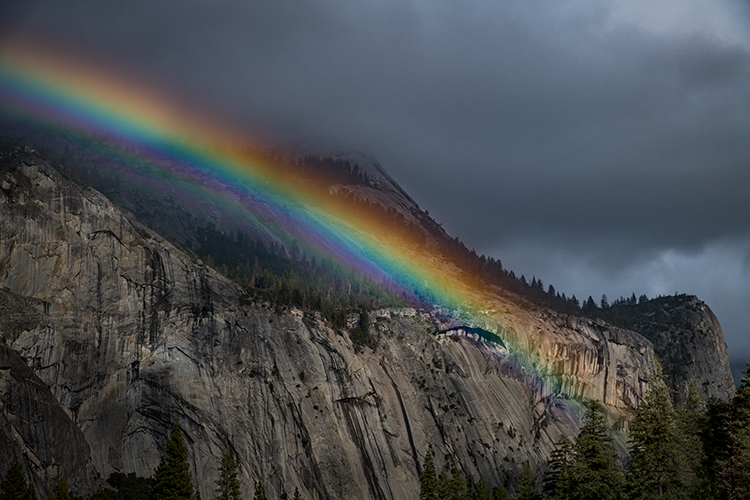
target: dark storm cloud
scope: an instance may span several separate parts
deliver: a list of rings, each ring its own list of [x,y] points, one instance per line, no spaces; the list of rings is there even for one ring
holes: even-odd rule
[[[731,346],[742,346],[750,292],[747,287],[750,229],[750,20],[746,2],[631,1],[614,3],[594,0],[517,2],[380,1],[333,0],[193,2],[15,2],[3,17],[4,37],[44,38],[122,68],[277,140],[324,149],[361,149],[377,157],[410,194],[453,234],[526,274],[535,274],[581,295],[695,292],[720,313]]]

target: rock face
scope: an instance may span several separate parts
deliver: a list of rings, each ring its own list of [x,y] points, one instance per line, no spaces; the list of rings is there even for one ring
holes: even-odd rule
[[[51,490],[50,486],[57,483],[59,477],[64,476],[77,486],[78,491],[89,494],[94,492],[97,480],[90,456],[90,448],[82,432],[70,419],[43,381],[36,376],[19,355],[4,344],[0,344],[0,440],[0,471],[7,471],[15,457],[22,457],[38,492],[45,498]]]
[[[727,348],[718,319],[706,304],[694,296],[658,297],[638,307],[642,309],[640,317],[635,323],[635,329],[652,342],[657,356],[661,361],[670,386],[677,390],[678,395],[685,395],[691,380],[701,385],[702,393],[724,399],[733,393],[734,387],[727,355]]]
[[[498,290],[480,324],[465,324],[449,315],[405,309],[376,311],[370,315],[377,348],[356,349],[345,332],[336,331],[318,315],[251,302],[236,285],[198,263],[128,217],[97,192],[69,182],[32,150],[7,148],[0,155],[0,277],[2,338],[23,356],[85,438],[93,465],[103,478],[115,470],[149,476],[156,467],[173,420],[179,420],[189,451],[193,476],[204,498],[212,497],[221,452],[230,447],[241,465],[244,493],[249,496],[255,481],[263,480],[271,498],[299,489],[304,498],[417,498],[419,467],[430,445],[438,465],[459,466],[470,479],[510,485],[526,459],[539,470],[560,435],[574,435],[580,424],[581,398],[594,397],[608,404],[612,426],[621,431],[644,393],[650,355],[656,351],[663,361],[680,330],[650,337],[531,305]],[[718,383],[727,373],[703,371],[693,363],[684,370],[711,394],[727,397],[731,390]],[[708,322],[700,334],[717,346],[716,356],[721,357],[721,331]],[[2,387],[19,387],[24,383],[2,372]],[[48,399],[42,387],[28,404],[43,406]],[[84,481],[73,488],[79,493],[90,487]],[[67,469],[85,467],[78,457]],[[4,423],[12,418],[7,406],[3,406]],[[481,332],[496,335],[495,342],[487,342]]]

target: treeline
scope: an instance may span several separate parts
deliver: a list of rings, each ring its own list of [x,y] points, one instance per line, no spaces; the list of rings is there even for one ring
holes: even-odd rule
[[[364,168],[360,168],[359,165],[348,160],[308,154],[303,157],[297,164],[297,168],[301,173],[305,179],[314,179],[323,180],[329,185],[335,182],[338,183],[354,185],[370,185],[372,180]]]
[[[289,250],[278,244],[267,244],[258,239],[252,239],[240,232],[227,235],[216,230],[203,228],[199,230],[200,246],[197,250],[185,249],[188,254],[214,268],[243,287],[252,298],[267,300],[280,307],[293,306],[305,310],[318,311],[331,322],[335,328],[345,328],[347,315],[387,307],[401,307],[414,302],[415,298],[388,289],[386,284],[377,283],[352,269],[346,268],[329,257],[318,259],[314,256],[309,256],[296,244]]]
[[[624,464],[614,451],[597,404],[589,405],[585,425],[574,442],[561,439],[550,460],[550,471],[545,478],[543,490],[547,498],[559,500],[586,499],[703,499],[710,500],[750,498],[750,364],[745,372],[741,385],[732,400],[727,402],[714,399],[704,404],[693,384],[685,401],[679,405],[674,403],[673,394],[666,384],[666,380],[657,364],[649,380],[647,397],[638,407],[630,428],[630,459]]]
[[[677,405],[657,362],[654,367],[648,385],[648,395],[638,407],[630,425],[629,458],[623,459],[614,448],[601,404],[595,401],[588,402],[582,427],[573,442],[564,436],[557,442],[548,462],[547,471],[540,482],[526,462],[516,483],[516,499],[531,500],[614,500],[685,499],[722,500],[750,498],[750,362],[734,398],[729,402],[713,399],[704,404],[694,384],[686,400]],[[420,479],[420,500],[492,500],[508,498],[505,486],[499,483],[493,490],[481,482],[469,489],[460,471],[455,469],[448,475],[445,471],[436,477],[432,454],[428,450]]]
[[[244,286],[253,295],[280,305],[319,311],[339,328],[348,314],[382,307],[425,304],[431,301],[430,291],[421,289],[419,284],[413,284],[412,290],[404,291],[403,282],[396,286],[377,282],[328,258],[318,258],[304,251],[296,241],[288,248],[276,243],[268,244],[259,239],[254,239],[241,232],[226,234],[212,228],[198,228],[197,236],[198,245],[192,248],[195,254],[207,263]],[[359,186],[373,184],[366,170],[348,160],[306,155],[290,167],[296,174],[293,180],[300,187],[316,191],[346,206],[350,214],[356,214],[371,230],[397,239],[402,238],[419,252],[437,252],[468,274],[481,277],[485,282],[515,293],[533,303],[566,313],[599,318],[623,328],[634,328],[646,310],[640,306],[650,301],[646,295],[621,297],[610,304],[605,294],[598,302],[590,296],[581,302],[575,295],[568,296],[535,276],[530,279],[504,268],[501,261],[490,256],[480,255],[473,249],[469,249],[458,237],[452,238],[425,212],[415,212],[408,219],[401,210],[374,202],[365,195],[346,189],[330,190],[332,184]]]
[[[458,237],[451,238],[440,225],[426,213],[411,214],[417,219],[411,223],[403,213],[393,208],[385,206],[347,190],[327,191],[328,196],[333,197],[351,207],[351,212],[366,214],[370,225],[397,238],[408,234],[408,243],[423,252],[439,252],[466,273],[480,277],[489,284],[496,285],[522,296],[531,302],[563,312],[601,318],[620,326],[632,325],[633,310],[619,307],[649,301],[644,294],[636,301],[635,294],[629,298],[621,298],[610,305],[604,295],[601,307],[590,298],[582,304],[575,295],[568,296],[551,285],[546,286],[541,279],[534,276],[529,280],[523,275],[518,276],[511,270],[505,269],[499,259],[479,254],[473,249],[469,249]],[[300,166],[305,172],[315,171],[317,178],[329,180],[335,178],[336,182],[358,185],[369,184],[370,178],[356,166],[344,161],[313,157],[306,157]],[[437,248],[429,246],[430,237],[439,244]],[[429,297],[417,292],[422,300]],[[327,179],[323,172],[329,172]]]
[[[629,458],[620,457],[612,443],[602,404],[589,400],[582,427],[573,441],[563,435],[551,453],[543,479],[539,482],[527,461],[515,483],[515,500],[626,500],[671,499],[739,500],[750,498],[750,362],[735,396],[730,401],[710,400],[704,404],[694,384],[684,402],[677,405],[656,360],[649,380],[647,396],[638,407],[630,425]],[[175,421],[159,465],[151,479],[115,473],[107,479],[111,488],[101,488],[89,500],[201,500],[194,488],[189,468],[187,452],[179,425]],[[420,500],[499,500],[508,498],[507,485],[499,484],[491,487],[482,479],[470,486],[459,468],[436,471],[432,451],[428,449],[420,474]],[[33,485],[28,482],[17,456],[0,484],[0,500],[39,500]],[[239,464],[228,450],[221,458],[215,500],[240,500]],[[61,477],[49,500],[78,500],[70,492],[65,478]],[[254,500],[267,500],[263,482],[255,483]],[[296,488],[292,498],[299,499],[301,494]],[[282,486],[281,499],[289,499]]]
[[[429,303],[431,298],[428,290],[405,291],[403,286],[378,282],[327,257],[320,258],[308,254],[294,241],[289,249],[277,243],[268,244],[259,239],[254,239],[241,232],[226,234],[212,228],[202,228],[197,230],[199,246],[186,251],[244,287],[251,296],[269,301],[280,306],[293,306],[305,310],[319,311],[338,328],[343,328],[348,314],[386,307],[399,307]],[[637,327],[641,319],[660,307],[645,295],[622,297],[610,303],[604,294],[598,303],[590,296],[581,304],[575,294],[569,297],[534,276],[530,281],[503,267],[501,261],[469,250],[458,238],[450,239],[431,218],[428,225],[434,225],[433,232],[442,238],[441,251],[466,271],[481,276],[487,283],[494,284],[524,297],[531,302],[570,314],[577,314],[602,319],[614,325],[630,329]],[[409,235],[416,245],[424,245],[423,251],[427,251],[427,236],[421,239],[413,235],[425,234],[421,226],[407,222],[401,213],[355,197],[349,193],[342,195],[349,203],[363,207],[376,214],[383,224],[401,226],[400,231]]]

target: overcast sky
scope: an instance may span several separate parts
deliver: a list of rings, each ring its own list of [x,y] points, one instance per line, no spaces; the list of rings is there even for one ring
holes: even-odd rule
[[[732,360],[750,358],[750,2],[735,0],[567,0],[409,0],[129,1],[5,0],[0,10],[0,44],[21,37],[64,47],[175,93],[271,139],[328,150],[358,150],[376,157],[400,184],[453,235],[520,274],[535,275],[569,295],[617,298],[621,295],[692,293],[708,303],[722,323]]]

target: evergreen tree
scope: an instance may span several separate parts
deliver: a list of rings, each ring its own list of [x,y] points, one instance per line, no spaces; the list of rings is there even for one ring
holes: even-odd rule
[[[507,491],[502,483],[496,486],[493,491],[493,500],[508,500],[508,495]]]
[[[678,445],[678,450],[686,469],[686,475],[683,479],[685,491],[688,498],[709,498],[709,491],[702,476],[701,469],[705,459],[705,454],[701,437],[701,432],[705,425],[705,405],[699,393],[697,385],[691,379],[687,396],[677,410],[677,425],[680,432],[681,441]]]
[[[422,470],[419,478],[420,480],[420,500],[438,500],[437,491],[437,481],[436,472],[431,450],[428,449],[427,453],[426,453]]]
[[[111,474],[107,479],[107,483],[113,487],[116,491],[115,498],[119,499],[136,500],[151,500],[154,478],[145,478],[138,476],[134,473],[127,474],[116,472]]]
[[[32,483],[27,483],[27,479],[23,469],[22,465],[17,456],[16,456],[7,472],[5,477],[0,484],[0,500],[27,500],[31,499],[36,500],[36,493]]]
[[[516,489],[517,491],[516,500],[541,500],[538,490],[538,486],[535,475],[528,461],[523,464],[523,466],[518,479]]]
[[[735,438],[736,445],[732,453],[729,471],[731,479],[733,497],[746,499],[750,498],[750,362],[746,369],[742,371],[743,377],[737,390],[732,400],[733,420],[732,428]]]
[[[446,465],[440,472],[437,477],[437,496],[438,500],[450,500],[451,496],[450,487],[450,482],[451,484],[449,473]]]
[[[437,499],[442,500],[466,500],[470,498],[467,488],[467,482],[460,469],[454,468],[449,471],[446,464],[437,477]]]
[[[558,441],[550,456],[548,472],[544,475],[543,488],[544,495],[548,498],[553,498],[557,500],[569,500],[572,487],[572,483],[573,451],[573,444],[564,434]]]
[[[619,463],[619,456],[614,448],[606,426],[603,408],[599,402],[590,400],[583,424],[573,446],[574,459],[571,469],[571,493],[569,497],[580,500],[613,500],[621,497],[624,485],[624,477],[622,469]]]
[[[631,423],[631,452],[632,458],[629,464],[629,486],[635,498],[642,499],[659,499],[679,497],[686,493],[690,474],[679,448],[683,443],[683,437],[677,425],[677,418],[672,403],[672,395],[660,366],[656,360],[651,360],[655,367],[651,371],[646,398],[637,408],[635,417]]]
[[[61,477],[59,480],[54,492],[49,495],[50,500],[74,500],[69,490],[65,477]]]
[[[267,500],[267,498],[264,486],[262,481],[258,481],[256,484],[255,492],[253,498],[253,500]]]
[[[241,482],[238,478],[238,472],[239,466],[231,451],[228,448],[222,455],[221,463],[219,469],[219,479],[215,481],[217,486],[216,491],[217,495],[217,500],[240,500],[241,495],[240,490]]]
[[[474,490],[472,500],[493,500],[493,492],[489,485],[481,478],[474,486]]]
[[[460,469],[454,467],[451,470],[450,477],[448,481],[448,500],[466,500],[468,496],[467,486],[467,482],[463,474]]]
[[[177,421],[175,419],[165,451],[157,468],[154,476],[155,482],[153,488],[153,500],[193,500],[193,486],[189,467],[187,451],[183,439],[181,430]]]
[[[299,491],[297,487],[295,487],[295,491],[293,496],[293,500],[301,500],[301,496]]]
[[[729,476],[727,472],[732,459],[732,454],[738,444],[733,429],[734,425],[730,403],[713,398],[706,405],[705,419],[701,434],[704,452],[704,458],[700,473],[703,485],[708,491],[705,499],[720,499],[727,498],[727,491],[731,488],[728,482]]]
[[[603,294],[601,300],[600,304],[602,309],[606,309],[610,307],[606,294]]]
[[[107,491],[102,487],[101,487],[88,499],[91,500],[110,500],[110,496]],[[111,490],[108,490],[112,493],[115,493]]]

